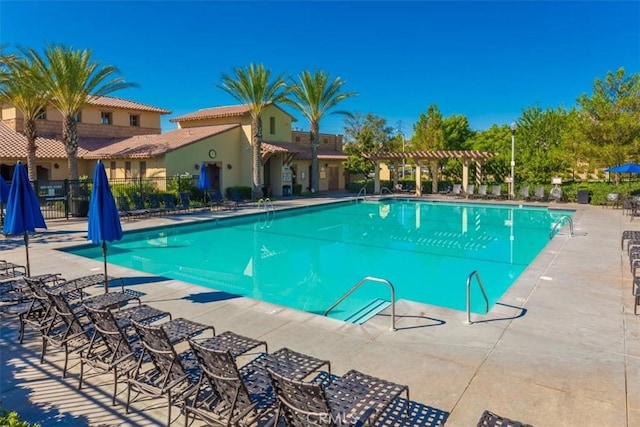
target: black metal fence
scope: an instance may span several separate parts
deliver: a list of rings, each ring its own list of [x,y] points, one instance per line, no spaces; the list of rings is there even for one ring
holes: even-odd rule
[[[88,213],[90,196],[93,187],[92,180],[83,179],[81,180],[38,180],[33,183],[45,219],[57,219],[75,217],[86,217]],[[126,178],[109,180],[114,197],[125,196],[132,202],[134,195],[140,195],[145,198],[150,194],[155,193],[161,194],[165,193],[174,194],[177,199],[179,192],[187,192],[191,200],[196,202],[202,200],[204,196],[203,191],[197,188],[198,176],[188,175],[181,175],[172,177],[148,178]]]

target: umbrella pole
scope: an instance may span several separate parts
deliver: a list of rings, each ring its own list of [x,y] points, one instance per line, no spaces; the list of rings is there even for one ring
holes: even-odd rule
[[[108,293],[109,285],[108,285],[107,264],[107,248],[106,241],[103,240],[102,243],[103,260],[104,266],[104,285],[105,293]]]
[[[24,238],[26,253],[26,272],[28,277],[30,277],[30,264],[29,260],[28,241],[28,235],[27,231],[24,231]]]

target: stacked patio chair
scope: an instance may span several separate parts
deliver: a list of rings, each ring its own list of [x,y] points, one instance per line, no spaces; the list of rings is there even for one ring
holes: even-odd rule
[[[492,191],[488,196],[488,198],[495,199],[502,199],[503,197],[502,190],[502,186],[498,184],[499,185],[493,185],[492,187]]]
[[[450,192],[446,194],[447,196],[456,197],[462,197],[462,184],[453,184],[453,186]]]
[[[479,184],[478,191],[476,194],[472,194],[471,197],[474,198],[484,199],[488,197],[487,190],[488,186],[484,184],[480,185]]]
[[[527,201],[530,200],[530,191],[529,186],[522,186],[518,195],[518,197],[519,199]]]
[[[475,184],[468,184],[466,189],[465,192],[465,197],[468,198],[472,198],[474,195],[475,188]]]
[[[544,201],[545,199],[545,194],[544,187],[542,186],[537,186],[534,190],[534,194],[529,198],[533,201]]]
[[[138,209],[131,209],[127,197],[123,196],[119,196],[117,199],[117,206],[119,214],[122,217],[130,218],[132,217],[147,216],[149,213],[149,211],[143,207],[144,208]]]
[[[247,200],[246,200],[241,196],[240,191],[236,188],[230,188],[230,196],[231,200],[234,204],[234,208],[237,208],[242,207],[247,205]]]
[[[276,421],[273,425],[278,425],[279,419],[282,415],[288,426],[302,427],[310,424],[319,425],[374,425],[385,411],[389,407],[405,392],[407,401],[406,410],[409,416],[409,390],[407,386],[398,384],[352,370],[325,385],[318,381],[307,382],[294,379],[268,368],[267,370],[271,378],[279,403]]]
[[[487,410],[485,410],[478,422],[477,427],[533,427],[532,425],[524,423],[503,417]]]

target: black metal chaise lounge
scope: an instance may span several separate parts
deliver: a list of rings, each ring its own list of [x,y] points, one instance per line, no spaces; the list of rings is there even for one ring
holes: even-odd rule
[[[268,369],[279,403],[276,421],[273,425],[278,425],[279,417],[283,416],[288,426],[303,427],[311,424],[331,426],[338,425],[375,425],[376,421],[394,401],[404,393],[409,403],[409,390],[407,386],[394,383],[352,370],[332,381],[326,386],[317,381],[306,382],[290,378],[272,369]]]

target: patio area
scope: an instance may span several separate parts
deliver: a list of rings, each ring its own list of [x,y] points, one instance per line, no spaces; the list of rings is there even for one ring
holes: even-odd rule
[[[640,230],[640,221],[632,221],[619,210],[586,205],[562,204],[561,208],[575,209],[573,237],[566,226],[549,244],[487,316],[473,316],[475,324],[465,325],[466,313],[400,300],[397,305],[397,332],[389,331],[389,311],[359,326],[173,280],[110,265],[108,274],[126,278],[126,287],[145,293],[142,302],[184,318],[215,326],[218,333],[228,330],[268,342],[271,351],[284,347],[331,361],[332,372],[340,375],[352,369],[410,386],[410,397],[421,414],[411,425],[475,426],[484,409],[536,426],[640,426],[640,317],[633,314],[632,282],[626,251],[619,248],[622,230]],[[18,411],[23,419],[46,425],[110,425],[153,426],[166,422],[165,400],[135,403],[129,416],[125,414],[126,387],[120,386],[119,405],[111,406],[112,375],[88,377],[82,390],[78,390],[78,367],[73,358],[67,379],[62,379],[62,352],[50,352],[44,364],[39,364],[40,340],[34,332],[29,330],[24,345],[17,344],[17,321],[3,318],[0,329],[0,401],[5,409]],[[86,221],[48,221],[48,230],[34,236],[30,243],[31,274],[58,272],[68,279],[101,272],[103,264],[54,249],[86,242]],[[204,212],[123,222],[123,230],[255,212],[254,207],[232,211]],[[0,239],[0,259],[24,264],[24,244],[21,238]],[[302,204],[332,202],[332,198],[280,200],[274,203],[277,210]],[[183,418],[175,408],[173,425],[183,425]]]

